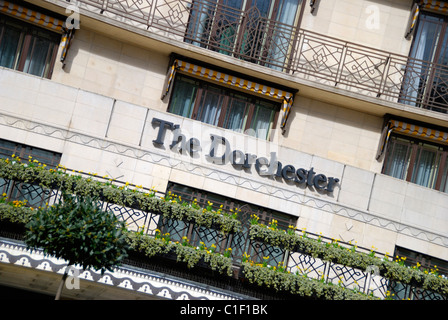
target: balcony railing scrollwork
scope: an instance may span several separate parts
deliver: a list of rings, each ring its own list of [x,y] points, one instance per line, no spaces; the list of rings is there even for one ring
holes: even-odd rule
[[[266,17],[256,7],[244,10],[222,4],[212,0],[78,0],[79,6],[131,25],[139,27],[171,39],[189,43],[230,56],[291,74],[301,78],[342,88],[368,96],[376,97],[386,100],[446,113],[448,98],[448,69],[445,65],[437,64],[356,44],[306,30]]]
[[[331,242],[321,243],[321,238],[301,237],[301,230],[285,231],[270,226],[254,225],[244,229],[237,217],[220,211],[199,208],[197,203],[186,203],[172,193],[164,194],[90,174],[76,173],[64,168],[48,169],[40,165],[0,159],[0,231],[5,232],[5,219],[18,221],[33,211],[22,205],[45,206],[58,202],[62,191],[80,195],[97,196],[105,210],[110,210],[126,222],[136,248],[142,248],[143,252],[164,253],[175,252],[184,262],[195,263],[201,259],[228,276],[242,277],[252,281],[257,274],[265,281],[278,280],[274,287],[300,294],[303,290],[296,287],[312,285],[311,298],[326,298],[319,295],[322,291],[331,292],[325,297],[354,298],[387,298],[390,291],[397,297],[419,299],[446,300],[448,295],[448,279],[431,275],[427,277],[417,270],[400,269],[396,272],[397,265],[358,251],[354,252]],[[236,237],[241,233],[245,233],[243,247],[233,249],[232,237]],[[283,270],[282,277],[293,277],[283,283],[277,270]],[[22,212],[14,213],[21,207],[28,209]],[[274,273],[266,278],[266,272]],[[252,264],[247,264],[249,255]],[[402,275],[411,272],[409,277]],[[418,280],[411,283],[409,279]],[[293,287],[287,286],[295,282]]]

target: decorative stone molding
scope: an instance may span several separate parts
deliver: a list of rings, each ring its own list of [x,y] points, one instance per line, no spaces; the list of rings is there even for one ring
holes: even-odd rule
[[[292,202],[302,206],[306,206],[382,228],[435,244],[448,247],[448,237],[399,222],[381,217],[367,211],[351,208],[326,198],[320,198],[309,193],[294,192],[287,188],[263,183],[262,179],[246,177],[242,179],[236,174],[229,171],[220,170],[197,163],[186,162],[181,159],[167,156],[163,154],[157,149],[149,149],[139,148],[102,138],[91,136],[81,133],[5,114],[0,113],[0,126],[3,125],[32,133],[73,143],[114,153],[119,157],[127,156],[148,162],[174,168],[237,187],[244,188],[269,196]]]

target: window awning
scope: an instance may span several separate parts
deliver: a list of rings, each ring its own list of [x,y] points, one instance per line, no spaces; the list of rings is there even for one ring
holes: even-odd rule
[[[419,4],[421,10],[426,10],[439,13],[448,14],[448,4],[446,1],[426,0],[421,0],[417,3]]]
[[[63,62],[65,61],[70,44],[74,34],[74,28],[67,28],[64,20],[58,19],[53,17],[49,15],[43,14],[37,11],[29,9],[25,7],[4,0],[0,0],[0,12],[6,14],[10,16],[30,23],[62,34],[61,45],[62,49],[61,54],[60,61]]]
[[[55,31],[60,32],[64,32],[64,21],[38,12],[10,2],[2,0],[0,0],[0,12],[11,16],[45,28]]]
[[[413,34],[421,11],[428,11],[440,14],[448,15],[448,2],[444,1],[428,0],[419,0],[414,3],[409,20],[408,25],[406,29],[405,38],[409,40]]]
[[[405,135],[411,136],[425,140],[431,141],[436,143],[448,145],[448,132],[442,131],[419,125],[417,125],[396,120],[390,120],[384,128],[380,140],[376,158],[378,160],[381,158],[385,151],[391,134],[394,132]]]
[[[417,22],[420,12],[420,5],[417,3],[415,3],[413,7],[406,31],[405,38],[409,40],[411,36],[414,32]]]
[[[61,62],[64,62],[66,58],[68,50],[70,46],[72,40],[74,36],[74,33],[75,29],[68,29],[63,35],[61,42],[62,49],[60,59]]]
[[[228,85],[272,98],[280,100],[282,103],[282,112],[281,129],[284,131],[293,102],[293,94],[283,90],[257,83],[252,81],[214,70],[195,64],[176,59],[173,63],[169,70],[166,78],[165,89],[161,98],[163,99],[168,95],[175,77],[175,73],[179,71],[188,74],[201,77],[207,80],[215,81],[219,83]]]

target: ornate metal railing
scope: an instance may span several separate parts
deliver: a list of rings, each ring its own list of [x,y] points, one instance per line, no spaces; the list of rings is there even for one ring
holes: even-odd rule
[[[93,191],[97,193],[104,209],[112,211],[126,223],[129,230],[154,237],[159,230],[161,234],[169,233],[170,240],[174,242],[183,242],[186,238],[190,246],[197,247],[203,245],[210,248],[214,246],[214,251],[223,253],[234,245],[232,237],[238,237],[240,233],[249,233],[248,228],[234,229],[230,232],[224,232],[214,224],[208,226],[193,219],[177,219],[164,213],[162,208],[156,211],[142,209],[142,202],[135,201],[142,198],[134,195],[141,192],[146,198],[148,192],[152,191],[115,181],[111,185],[107,179],[92,175],[78,173],[71,177],[70,170],[56,171],[52,172],[40,167],[34,168],[26,167],[19,167],[20,174],[14,173],[16,167],[6,163],[7,169],[0,168],[0,193],[2,198],[6,198],[10,201],[17,200],[21,201],[26,200],[29,206],[37,207],[58,202],[61,198],[62,190],[69,187],[71,191],[77,190],[83,193]],[[310,253],[299,250],[288,250],[267,241],[247,235],[241,238],[248,239],[244,244],[244,254],[239,250],[232,250],[231,258],[236,271],[243,266],[244,258],[248,253],[253,261],[260,263],[267,263],[275,266],[281,263],[292,273],[326,283],[331,283],[345,288],[381,298],[386,298],[389,291],[398,298],[445,300],[447,297],[417,286],[393,281],[382,275],[375,274],[375,269],[365,270],[340,264],[322,259]],[[10,179],[14,176],[23,178],[26,183],[17,179]],[[157,197],[163,197],[164,193],[157,193]],[[121,204],[114,203],[113,199],[117,199]],[[5,161],[0,164],[5,165]]]
[[[290,273],[302,277],[345,288],[350,290],[359,292],[382,299],[432,300],[447,300],[448,296],[434,291],[429,288],[422,288],[422,285],[415,282],[407,283],[393,279],[393,274],[389,277],[384,275],[384,270],[380,271],[379,264],[375,264],[369,265],[365,268],[358,268],[349,266],[322,258],[316,253],[305,252],[297,247],[291,250],[279,245],[277,246],[269,245],[269,241],[262,241],[256,236],[251,242],[248,252],[251,260],[256,263],[261,264],[267,264],[273,267],[277,267],[281,266]],[[335,240],[318,235],[306,233],[306,238],[315,240],[321,243],[333,248]],[[384,259],[384,255],[375,251],[357,247],[356,252],[364,254],[375,259]],[[343,248],[348,248],[353,247],[353,244],[343,243],[337,243],[336,247]],[[295,233],[296,235],[305,234],[305,232],[300,230]]]
[[[441,112],[447,112],[448,94],[447,90],[448,70],[446,66],[416,59],[364,46],[319,34],[263,17],[256,7],[245,11],[220,4],[212,0],[140,0],[136,1],[118,0],[76,0],[79,6],[123,22],[175,40],[189,43],[233,57],[278,70],[306,79],[358,92],[365,95]]]

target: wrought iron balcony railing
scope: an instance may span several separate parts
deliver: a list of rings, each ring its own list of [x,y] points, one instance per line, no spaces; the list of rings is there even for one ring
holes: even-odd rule
[[[389,292],[400,298],[446,300],[448,295],[448,280],[434,276],[427,281],[425,275],[416,271],[419,276],[406,276],[407,270],[394,265],[388,265],[385,270],[375,274],[357,261],[375,262],[382,267],[381,260],[369,260],[359,247],[354,259],[347,256],[355,253],[334,246],[331,240],[326,238],[321,245],[322,236],[317,240],[310,240],[304,245],[296,241],[291,247],[291,237],[299,236],[301,232],[269,234],[271,228],[255,225],[240,227],[246,223],[221,214],[219,210],[201,209],[182,202],[174,195],[156,194],[152,191],[90,175],[74,173],[65,169],[47,169],[42,166],[35,166],[0,159],[0,231],[3,237],[9,231],[4,228],[5,215],[12,214],[4,202],[23,201],[34,207],[43,206],[60,201],[61,191],[79,194],[96,195],[105,210],[110,210],[127,223],[128,229],[148,238],[152,247],[155,243],[151,238],[158,238],[165,244],[171,246],[175,243],[188,243],[194,253],[194,248],[208,250],[225,255],[229,260],[220,263],[228,275],[232,274],[232,264],[234,270],[243,270],[242,277],[246,268],[253,268],[246,263],[249,255],[256,272],[265,272],[260,268],[269,266],[274,267],[280,266],[288,273],[288,277],[296,277],[307,284],[321,285],[326,287],[337,286],[337,290],[349,289],[351,295],[353,291],[382,299],[387,298]],[[231,241],[235,237],[247,239],[244,243]],[[15,216],[13,220],[24,219],[23,212]],[[415,283],[407,283],[405,279],[420,279]],[[341,255],[342,259],[336,258],[336,253]],[[242,237],[239,233],[250,233]],[[286,242],[281,237],[289,237]],[[241,277],[241,273],[235,273]]]
[[[447,84],[448,80],[448,67],[441,65],[356,44],[309,31],[265,17],[255,6],[247,11],[220,4],[213,0],[141,0],[137,1],[117,0],[78,0],[77,3],[82,7],[128,24],[142,28],[171,39],[189,43],[230,56],[264,66],[303,78],[386,100],[446,113],[448,106]]]

